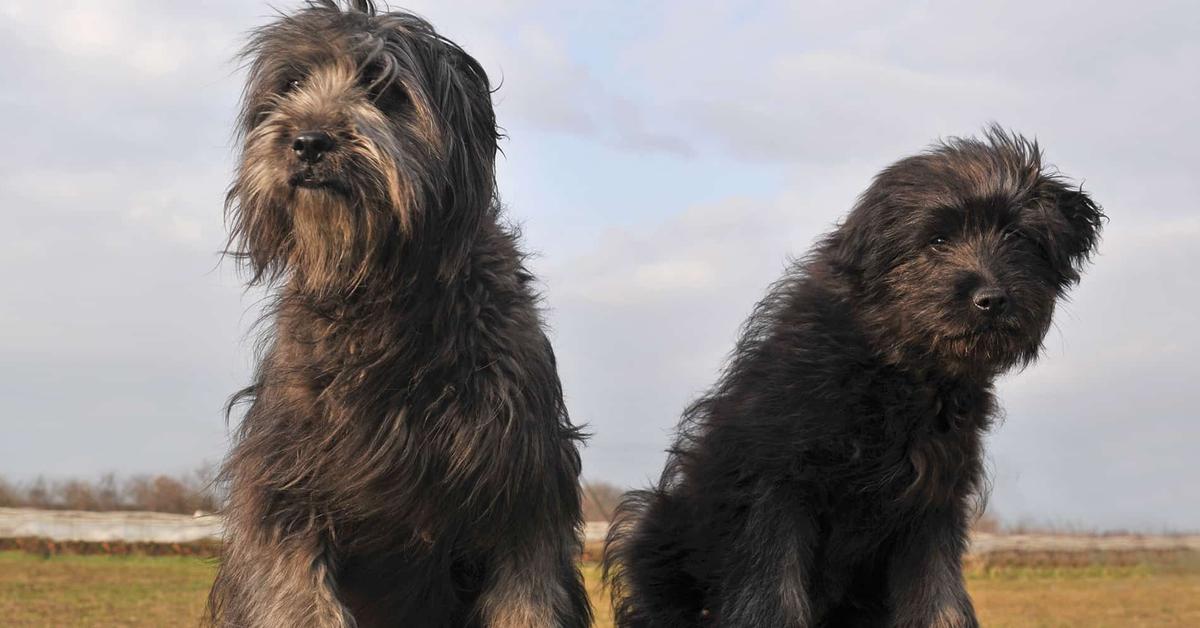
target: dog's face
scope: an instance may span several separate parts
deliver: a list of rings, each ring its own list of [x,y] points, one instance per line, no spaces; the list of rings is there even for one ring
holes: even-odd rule
[[[353,290],[402,246],[423,246],[449,256],[477,223],[483,207],[492,201],[497,136],[487,77],[476,61],[417,17],[399,13],[376,14],[368,1],[344,10],[327,0],[285,17],[255,32],[245,54],[250,61],[240,128],[243,145],[240,167],[228,198],[236,248],[248,260],[258,279],[291,272],[303,288],[318,294]],[[430,232],[438,241],[419,241]]]
[[[882,340],[899,354],[924,354],[958,372],[992,374],[1035,360],[1051,321],[1056,302],[1079,278],[1080,268],[1096,246],[1103,214],[1086,195],[1043,170],[1037,146],[994,129],[986,141],[956,140],[927,153],[901,161],[881,174],[833,238],[836,263],[854,276]]]

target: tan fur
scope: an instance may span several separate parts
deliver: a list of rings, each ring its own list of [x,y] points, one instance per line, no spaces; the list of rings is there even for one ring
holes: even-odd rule
[[[493,571],[479,605],[484,626],[491,628],[556,628],[555,615],[569,616],[569,602],[567,594],[555,572],[562,563],[568,548],[558,548],[539,543],[525,552],[507,556],[502,564]],[[568,547],[575,547],[577,542],[570,539]]]

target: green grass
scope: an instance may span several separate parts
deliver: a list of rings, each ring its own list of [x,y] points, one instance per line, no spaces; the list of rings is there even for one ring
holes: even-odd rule
[[[212,561],[186,557],[39,556],[15,552],[0,552],[0,623],[4,626],[196,626],[203,610],[204,598],[216,568]],[[1005,567],[971,573],[967,581],[984,626],[1034,628],[1083,626],[1100,628],[1177,627],[1200,627],[1200,566],[1190,564],[1169,566],[1075,567],[1064,568]],[[598,586],[598,568],[588,563],[584,568],[598,616],[597,627],[609,627],[608,604]]]

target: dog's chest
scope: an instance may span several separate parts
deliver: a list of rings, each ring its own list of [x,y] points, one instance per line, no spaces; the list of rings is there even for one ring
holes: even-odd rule
[[[858,494],[874,494],[880,503],[920,508],[945,504],[962,497],[975,489],[980,476],[983,427],[986,423],[986,409],[976,404],[965,403],[962,399],[932,397],[916,403],[901,404],[885,409],[877,430],[870,430],[855,442]]]
[[[916,433],[908,444],[905,455],[907,485],[899,487],[901,500],[920,505],[936,505],[948,503],[973,489],[978,477],[979,435],[975,430],[967,428],[953,429],[946,431],[931,430]]]

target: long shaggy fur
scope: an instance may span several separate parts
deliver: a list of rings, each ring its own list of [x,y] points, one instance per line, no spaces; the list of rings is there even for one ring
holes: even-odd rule
[[[553,355],[514,231],[504,225],[493,185],[498,136],[486,74],[476,61],[413,14],[376,12],[369,1],[346,7],[321,0],[254,32],[248,48],[249,77],[241,120],[242,159],[228,198],[233,251],[276,296],[255,382],[235,399],[250,404],[223,472],[230,487],[223,558],[209,601],[211,623],[223,626],[585,627],[591,619],[577,566],[580,515],[578,439],[565,410]],[[329,140],[321,151],[302,151],[301,135],[317,131]]]
[[[626,496],[606,545],[605,573],[613,592],[617,624],[626,628],[870,626],[957,627],[978,625],[960,573],[971,514],[983,492],[982,437],[997,411],[991,382],[1001,372],[1031,363],[1038,355],[1056,302],[1079,278],[1079,269],[1096,247],[1103,214],[1085,194],[1042,166],[1038,145],[993,127],[984,139],[953,139],[883,170],[842,224],[779,281],[754,311],[719,383],[686,411],[661,480],[656,487]]]

